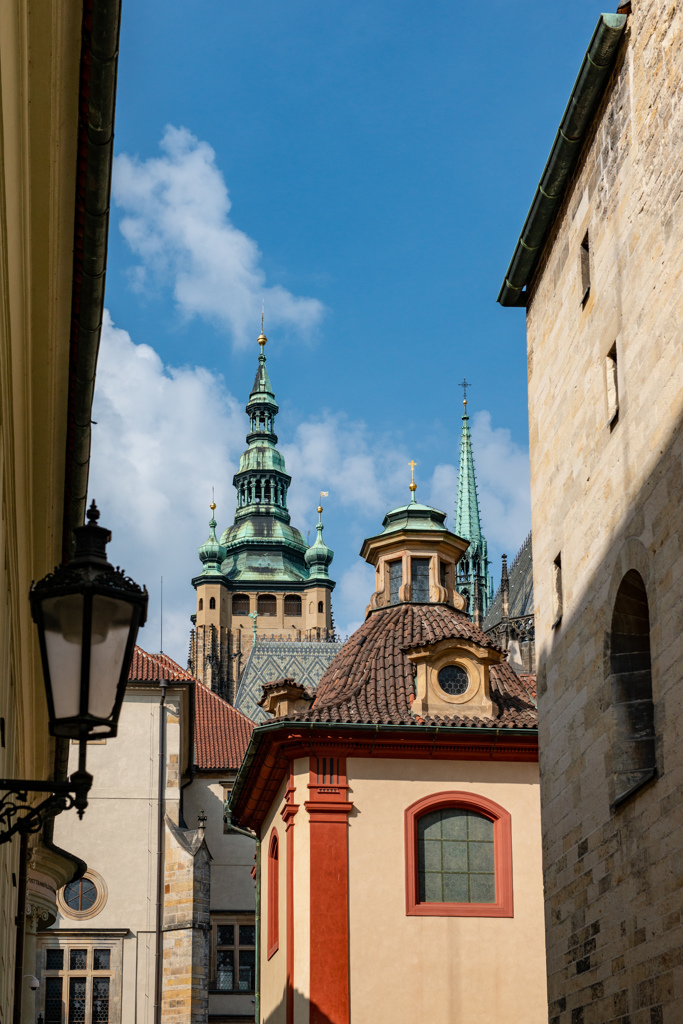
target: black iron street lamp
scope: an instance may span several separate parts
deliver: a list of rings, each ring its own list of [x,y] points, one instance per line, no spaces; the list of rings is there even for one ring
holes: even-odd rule
[[[106,545],[111,538],[110,531],[96,524],[100,514],[93,502],[87,514],[88,524],[75,530],[76,556],[30,587],[31,610],[38,629],[51,735],[79,740],[79,767],[66,782],[0,779],[0,791],[8,794],[0,799],[0,845],[15,834],[39,831],[46,818],[75,806],[82,818],[93,777],[85,769],[87,740],[115,736],[138,629],[145,623],[148,593],[107,561]],[[45,792],[49,795],[35,808],[29,802],[29,793]]]

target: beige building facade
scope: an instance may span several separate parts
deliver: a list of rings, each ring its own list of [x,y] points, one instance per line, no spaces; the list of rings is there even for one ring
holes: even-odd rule
[[[28,595],[31,582],[45,576],[68,555],[72,528],[83,523],[89,459],[90,411],[103,299],[120,4],[53,0],[8,0],[0,5],[0,515],[0,779],[41,781],[64,777],[65,749],[50,737],[37,633],[30,614]],[[0,1023],[36,1020],[35,994],[31,988],[37,929],[56,919],[56,891],[85,868],[77,856],[54,845],[50,820],[43,830],[0,844]],[[87,80],[98,93],[97,112],[86,87]],[[45,795],[31,793],[28,800],[34,807]],[[86,210],[85,179],[91,182]],[[2,825],[17,823],[13,813]],[[86,5],[91,20],[83,24]]]
[[[364,542],[363,555],[380,569],[363,626],[348,639],[312,694],[291,678],[267,686],[267,704],[279,717],[256,728],[230,800],[232,819],[260,836],[258,867],[260,940],[258,1024],[407,1024],[416,1020],[540,1024],[546,1020],[540,808],[533,678],[516,676],[503,655],[463,611],[464,599],[453,587],[453,570],[467,544],[444,529],[445,514],[415,501],[386,515],[383,533]]]
[[[503,304],[526,304],[534,583],[550,1021],[559,1024],[628,1021],[632,1024],[673,1024],[683,1018],[682,819],[679,795],[683,781],[681,690],[683,686],[683,515],[681,497],[683,393],[683,290],[682,161],[683,13],[677,5],[635,0],[599,22],[560,129],[575,151],[563,182],[557,172],[564,144],[559,134],[500,296]],[[544,234],[534,228],[534,218],[550,194],[556,198]]]
[[[108,1024],[198,1024],[253,1021],[255,993],[254,840],[229,831],[224,822],[224,802],[251,734],[252,724],[165,655],[151,655],[136,648],[116,739],[89,744],[89,761],[95,778],[87,811],[82,821],[56,820],[55,841],[67,843],[88,867],[82,879],[59,891],[57,921],[38,932],[34,973],[40,982],[35,1006],[46,1024],[65,1024],[83,1004],[84,1024],[99,1024],[98,1008],[106,996]],[[224,942],[231,924],[238,949]]]

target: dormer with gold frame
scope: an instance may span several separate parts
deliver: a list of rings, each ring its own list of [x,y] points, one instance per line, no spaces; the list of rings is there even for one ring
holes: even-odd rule
[[[410,485],[411,499],[407,505],[390,511],[383,519],[383,532],[364,541],[360,554],[364,559],[375,567],[375,589],[366,612],[404,602],[447,604],[462,612],[466,606],[466,599],[455,590],[455,566],[468,547],[468,542],[452,533],[444,525],[446,513],[417,502],[415,496],[416,486],[413,480]]]

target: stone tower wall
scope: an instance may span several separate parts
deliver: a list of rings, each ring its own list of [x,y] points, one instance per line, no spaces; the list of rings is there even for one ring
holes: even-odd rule
[[[634,0],[614,71],[555,226],[527,311],[534,583],[538,669],[549,997],[551,1024],[589,1024],[612,1021],[631,1024],[671,1024],[683,1020],[683,704],[683,490],[683,287],[683,160],[683,9],[674,3]],[[609,662],[610,626],[618,586],[628,570],[637,570],[644,580],[649,606],[658,777],[614,809],[616,739]],[[582,304],[581,244],[589,232],[590,293]],[[611,422],[615,399],[610,357],[617,346],[618,417]]]
[[[208,1016],[210,857],[205,844],[198,843],[198,832],[187,832],[188,842],[179,841],[177,830],[167,827],[165,847],[162,1012],[163,1024],[207,1024]]]

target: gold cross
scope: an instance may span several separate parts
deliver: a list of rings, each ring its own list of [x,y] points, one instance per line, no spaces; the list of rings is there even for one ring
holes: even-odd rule
[[[412,461],[408,463],[411,469],[411,482],[410,489],[413,490],[415,489],[414,478],[414,469],[417,464],[414,460],[410,460]]]

